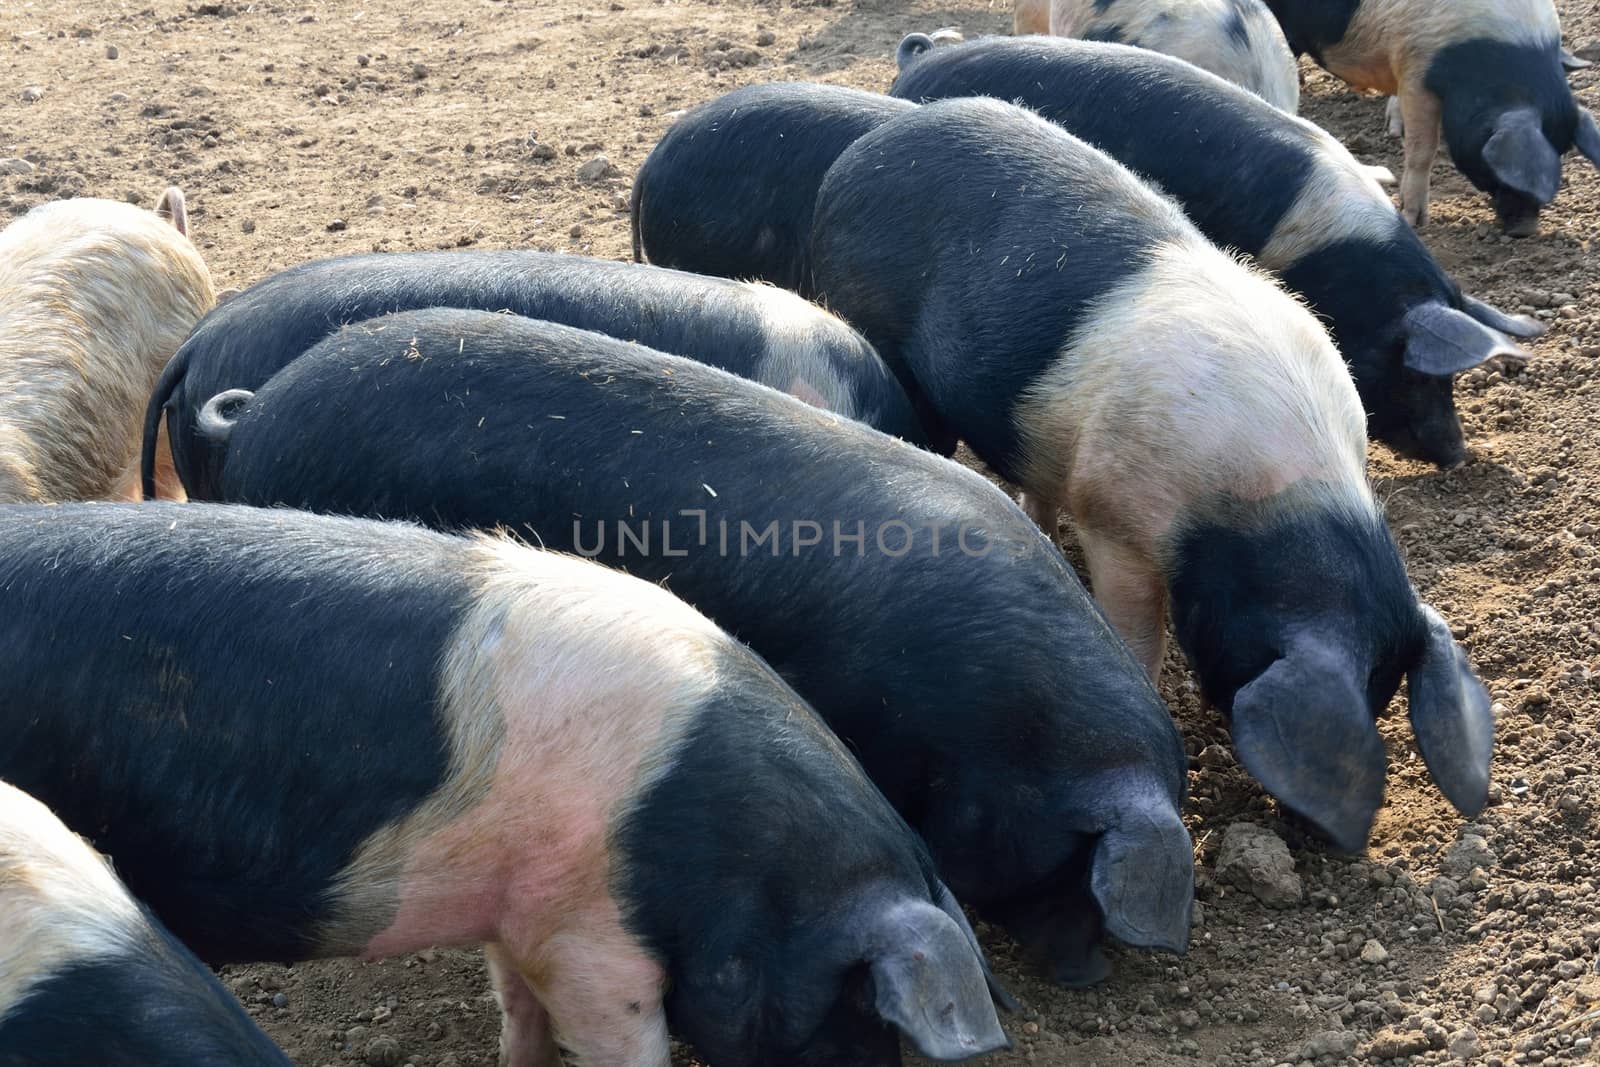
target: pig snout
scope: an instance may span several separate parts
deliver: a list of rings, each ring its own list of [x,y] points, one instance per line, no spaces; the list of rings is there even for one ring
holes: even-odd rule
[[[1436,377],[1403,371],[1394,395],[1374,407],[1386,411],[1383,417],[1375,410],[1371,419],[1372,435],[1401,456],[1434,465],[1442,469],[1452,469],[1464,463],[1468,457],[1466,442],[1453,399],[1453,380],[1448,377]]]
[[[1540,203],[1524,194],[1510,188],[1502,188],[1494,191],[1493,204],[1497,219],[1504,233],[1513,237],[1527,237],[1535,235],[1538,230],[1541,207]]]

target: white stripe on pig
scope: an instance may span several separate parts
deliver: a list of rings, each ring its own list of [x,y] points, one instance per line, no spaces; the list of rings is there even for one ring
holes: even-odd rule
[[[669,1058],[661,968],[624,927],[612,884],[611,826],[670,764],[702,701],[717,687],[716,658],[734,642],[700,615],[658,587],[559,553],[529,552],[508,542],[480,536],[468,566],[478,574],[476,602],[445,653],[441,699],[451,752],[449,778],[426,803],[367,841],[334,892],[344,916],[325,932],[325,951],[379,958],[431,943],[493,942],[498,983],[513,964],[579,1061],[666,1065]],[[508,1012],[503,1046],[519,1049],[548,1047],[548,1036],[518,1030],[541,1021],[538,1013]],[[376,908],[394,918],[384,930],[365,929],[359,918]],[[624,794],[597,793],[598,783],[630,782]]]
[[[1279,220],[1255,259],[1267,270],[1283,271],[1313,252],[1339,241],[1369,242],[1376,250],[1390,241],[1398,221],[1396,210],[1372,169],[1359,163],[1340,142],[1309,121],[1300,120],[1298,129],[1317,158],[1297,198]]]
[[[766,350],[756,367],[755,380],[816,406],[858,420],[862,415],[851,391],[833,371],[828,358],[819,350],[817,342],[836,329],[840,348],[848,348],[852,341],[848,336],[849,327],[835,316],[794,293],[763,282],[744,282],[744,287],[754,297],[768,338]]]
[[[0,782],[0,940],[0,1021],[39,984],[72,963],[116,956],[130,951],[145,923],[139,909],[99,854],[65,827],[43,804],[12,786]]]
[[[1168,539],[1181,521],[1204,516],[1207,499],[1262,499],[1305,479],[1325,487],[1307,503],[1371,514],[1377,509],[1365,478],[1365,416],[1347,369],[1323,327],[1303,305],[1266,276],[1194,236],[1156,245],[1145,268],[1103,295],[1064,346],[1056,363],[1031,384],[1012,415],[1023,439],[1022,487],[1032,498],[1069,507],[1083,539],[1096,599],[1153,674],[1164,652],[1165,582],[1174,565]]]

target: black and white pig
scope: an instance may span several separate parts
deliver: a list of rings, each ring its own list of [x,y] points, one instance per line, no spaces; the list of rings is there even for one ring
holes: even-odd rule
[[[229,500],[420,520],[449,527],[508,528],[550,547],[580,552],[668,586],[767,659],[826,719],[931,848],[942,874],[963,900],[1010,927],[1055,978],[1077,984],[1102,978],[1107,965],[1095,947],[1105,930],[1129,944],[1182,951],[1188,942],[1193,850],[1179,813],[1185,787],[1185,752],[1163,703],[1054,547],[999,489],[960,465],[715,369],[583,331],[507,316],[435,308],[352,325],[289,365],[251,397],[228,392],[206,407],[200,425],[217,439],[219,495]]]
[[[230,300],[199,324],[163,371],[146,409],[142,463],[146,496],[151,495],[158,432],[165,412],[176,470],[184,485],[204,498],[210,474],[203,439],[193,431],[199,408],[216,393],[231,388],[254,389],[294,357],[344,324],[399,310],[437,306],[505,311],[591,329],[715,365],[920,444],[929,442],[901,385],[864,340],[837,317],[783,289],[599,259],[532,252],[488,251],[356,255],[311,262],[273,275]]]
[[[1019,39],[993,38],[952,47],[915,59],[902,71],[891,92],[915,100],[981,95],[1021,102],[1161,186],[1215,244],[1244,251],[1305,299],[1327,324],[1348,363],[1367,415],[1367,433],[1403,455],[1449,467],[1468,456],[1453,398],[1454,375],[1492,359],[1523,361],[1527,356],[1501,333],[1536,337],[1544,328],[1531,318],[1507,315],[1463,293],[1399,216],[1371,174],[1336,140],[1312,123],[1282,113],[1243,91],[1177,60],[1124,46],[1032,37]]]
[[[1259,0],[1015,0],[1014,34],[1046,34],[1085,40],[1121,43],[1175,56],[1242,87],[1292,115],[1299,105],[1299,65],[1271,11]]]
[[[1166,605],[1206,697],[1228,715],[1239,760],[1268,790],[1352,852],[1363,847],[1385,789],[1386,751],[1374,721],[1407,675],[1412,723],[1427,766],[1449,799],[1470,816],[1485,804],[1493,732],[1488,698],[1438,614],[1418,601],[1366,479],[1364,422],[1357,394],[1332,340],[1308,310],[1269,279],[1207,242],[1178,208],[1107,156],[1029,111],[997,101],[972,97],[928,104],[863,137],[829,170],[818,199],[812,248],[817,283],[845,316],[909,366],[940,415],[997,473],[1023,488],[1040,523],[1054,532],[1057,504],[1071,509],[1097,599],[1153,675],[1164,661]]]
[[[128,886],[207,961],[393,955],[432,946],[484,942],[503,1012],[502,1062],[512,1067],[554,1067],[557,1039],[585,1065],[668,1067],[670,1024],[712,1064],[899,1064],[897,1029],[924,1055],[955,1060],[1004,1046],[975,939],[916,838],[802,700],[750,652],[667,592],[588,562],[495,539],[451,537],[409,526],[207,505],[155,504],[0,508],[0,772],[114,857]]]
[[[1400,185],[1402,212],[1409,222],[1420,226],[1427,218],[1431,170],[1441,135],[1458,169],[1479,189],[1489,194],[1500,222],[1507,232],[1521,237],[1536,232],[1540,209],[1555,197],[1561,182],[1561,157],[1574,147],[1600,168],[1600,131],[1592,114],[1578,105],[1566,80],[1559,19],[1551,0],[1267,0],[1296,53],[1306,53],[1354,88],[1396,94],[1404,135],[1405,163]]]
[[[810,288],[805,256],[815,194],[827,169],[851,142],[911,105],[877,94],[835,85],[780,82],[742,87],[695,108],[674,122],[640,167],[632,189],[634,259],[706,274],[765,281],[807,295]]]
[[[80,1067],[88,1063],[120,1067],[217,1067],[291,1067],[289,1059],[262,1033],[219,980],[133,899],[106,862],[37,800],[0,781],[0,971],[0,1063],[20,1067]]]

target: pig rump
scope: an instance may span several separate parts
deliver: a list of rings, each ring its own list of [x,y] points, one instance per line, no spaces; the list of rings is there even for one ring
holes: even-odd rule
[[[876,94],[838,86],[807,83],[772,83],[741,88],[689,111],[670,128],[639,169],[632,191],[634,259],[706,274],[764,281],[811,296],[807,249],[814,201],[825,171],[852,142],[911,105]]]

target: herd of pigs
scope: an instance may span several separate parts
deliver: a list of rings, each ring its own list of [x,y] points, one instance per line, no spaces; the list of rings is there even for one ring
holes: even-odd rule
[[[1067,986],[1103,979],[1102,939],[1181,953],[1188,944],[1193,883],[1184,744],[1155,687],[1169,625],[1249,773],[1341,850],[1363,850],[1385,789],[1386,754],[1376,723],[1405,678],[1414,739],[1439,789],[1468,817],[1486,802],[1493,735],[1489,698],[1441,615],[1418,598],[1365,475],[1367,437],[1446,468],[1467,458],[1451,380],[1485,361],[1518,362],[1539,324],[1464,295],[1418,239],[1438,137],[1511,234],[1532,234],[1572,148],[1600,166],[1600,130],[1573,97],[1550,0],[1017,0],[1016,38],[910,35],[890,95],[797,82],[738,89],[681,117],[638,171],[631,205],[637,265],[529,252],[381,254],[305,263],[217,304],[175,188],[155,211],[89,198],[42,205],[0,235],[0,780],[0,1064],[285,1064],[205,965],[483,944],[503,1015],[502,1064],[666,1065],[671,1032],[711,1065],[899,1064],[901,1040],[937,1061],[1005,1048],[997,986],[961,905],[1010,932],[1037,966]],[[1301,52],[1358,86],[1394,93],[1406,141],[1398,211],[1376,173],[1295,112]],[[1095,599],[1053,543],[1059,509],[1069,512]],[[1022,504],[950,458],[959,441],[1023,493]]]

